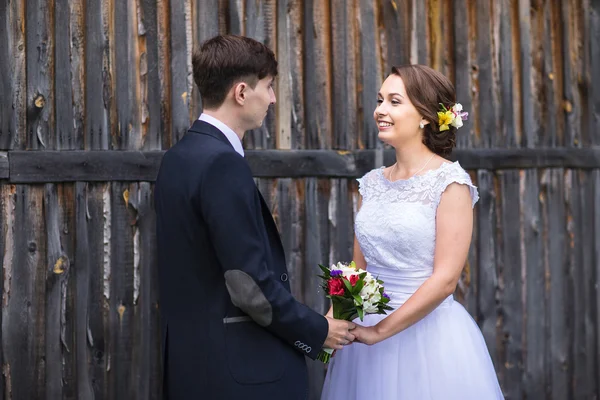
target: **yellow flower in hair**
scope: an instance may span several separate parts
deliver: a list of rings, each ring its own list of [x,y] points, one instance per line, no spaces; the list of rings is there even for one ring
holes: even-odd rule
[[[437,113],[439,121],[440,131],[444,131],[449,129],[449,126],[453,121],[455,117],[454,113],[451,111],[441,111]]]

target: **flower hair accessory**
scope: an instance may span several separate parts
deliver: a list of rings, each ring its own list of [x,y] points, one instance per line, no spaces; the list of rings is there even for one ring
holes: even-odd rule
[[[462,111],[462,105],[459,103],[457,103],[452,107],[448,110],[442,103],[440,103],[441,109],[438,113],[438,123],[440,127],[439,131],[444,131],[449,129],[449,125],[451,125],[458,129],[463,126],[463,120],[467,120],[468,113]]]

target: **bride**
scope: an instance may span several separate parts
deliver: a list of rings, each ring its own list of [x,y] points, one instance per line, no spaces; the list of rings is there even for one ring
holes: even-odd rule
[[[445,159],[455,145],[455,134],[466,114],[457,102],[453,84],[441,73],[423,65],[408,65],[394,68],[381,87],[374,116],[379,128],[379,138],[396,149],[396,163],[389,167],[372,170],[359,180],[360,202],[355,224],[354,259],[358,267],[364,268],[383,280],[394,310],[385,315],[367,315],[362,323],[353,332],[356,342],[336,352],[329,366],[322,394],[323,400],[374,399],[436,400],[441,399],[471,400],[504,399],[483,337],[476,323],[462,306],[452,298],[468,253],[473,227],[473,207],[478,199],[477,189],[458,162],[451,163]]]

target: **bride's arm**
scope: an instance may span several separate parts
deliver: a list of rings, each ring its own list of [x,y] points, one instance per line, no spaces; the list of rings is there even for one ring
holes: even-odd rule
[[[366,262],[359,245],[355,234],[354,238],[353,255],[353,260],[358,268],[366,269]],[[362,197],[359,193],[357,204],[357,214],[362,204]],[[330,308],[326,315],[327,317],[333,318],[333,309],[331,305]]]
[[[353,256],[353,260],[358,268],[365,269],[366,269],[366,261],[362,252],[359,245],[359,244],[355,234],[354,237]],[[357,206],[357,214],[360,209],[362,204],[362,197],[359,193],[358,197]]]
[[[390,337],[406,329],[428,315],[450,295],[454,293],[468,254],[473,228],[473,213],[470,193],[468,187],[454,182],[446,190],[442,195],[440,203],[437,209],[436,224],[436,241],[433,273],[409,299],[399,308],[372,328],[363,328],[358,326],[353,332],[356,336],[356,340],[369,344],[373,344]]]

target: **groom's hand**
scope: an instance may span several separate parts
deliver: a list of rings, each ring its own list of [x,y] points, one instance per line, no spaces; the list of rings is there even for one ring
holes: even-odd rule
[[[357,326],[353,323],[348,321],[335,319],[326,317],[329,327],[328,334],[324,344],[324,347],[333,349],[338,350],[342,349],[344,345],[351,343],[355,339],[355,335],[350,331]]]

